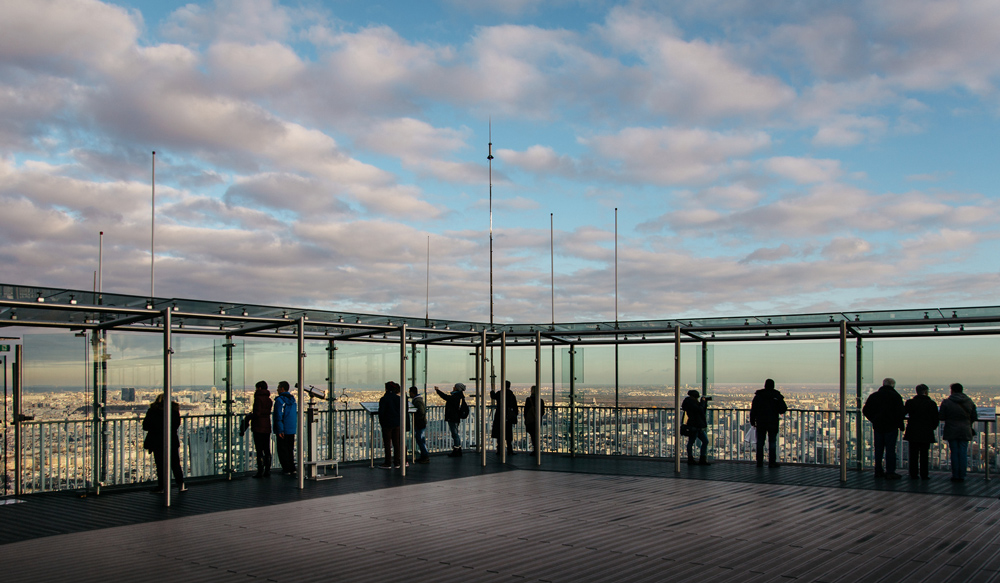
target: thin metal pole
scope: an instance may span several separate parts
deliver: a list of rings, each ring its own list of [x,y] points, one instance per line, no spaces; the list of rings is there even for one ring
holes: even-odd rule
[[[165,506],[169,507],[171,503],[172,433],[173,435],[172,420],[172,356],[173,352],[171,335],[172,331],[172,309],[168,307],[162,311],[163,325],[163,384],[164,404],[162,464],[164,499]]]
[[[855,411],[856,443],[857,461],[856,466],[859,471],[863,470],[864,459],[863,438],[863,427],[861,415],[860,416],[863,385],[863,340],[859,335],[856,345],[856,393],[854,409]]]
[[[487,341],[487,332],[484,328],[482,332],[482,358],[480,363],[481,367],[481,387],[478,392],[479,394],[478,403],[479,415],[477,421],[477,425],[479,426],[478,437],[480,449],[482,467],[486,466],[487,437],[486,420],[486,406],[485,399],[486,391],[487,359],[486,355]]]
[[[554,332],[555,317],[554,312],[554,214],[550,212],[550,283],[551,305],[551,330]],[[555,344],[551,344],[551,393],[552,391],[551,404],[554,408],[556,404],[556,387],[555,368]],[[553,422],[553,446],[555,443],[555,430],[556,424]],[[539,395],[541,392],[541,386],[539,386]]]
[[[20,496],[22,491],[22,470],[23,466],[21,457],[22,447],[22,412],[23,404],[22,400],[23,378],[23,347],[20,343],[15,345],[15,359],[12,369],[12,397],[15,447],[14,466],[15,481],[14,486],[14,496]]]
[[[502,331],[500,336],[501,340],[501,374],[499,408],[500,422],[499,426],[500,432],[500,437],[498,438],[501,463],[507,463],[506,453],[507,449],[506,442],[507,423],[506,414],[506,332]]]
[[[673,431],[675,460],[675,472],[681,472],[680,437],[681,413],[680,386],[681,346],[681,328],[678,324],[675,329],[675,336],[674,375],[675,417]]]
[[[571,457],[575,457],[576,451],[575,436],[576,432],[575,401],[575,345],[570,343],[569,350],[569,375],[570,391],[569,395],[570,425],[570,453]]]
[[[492,153],[491,121],[490,119],[489,128],[488,163],[489,163],[489,258],[490,280],[490,324],[492,329],[494,322],[494,299],[493,276],[493,227],[492,204],[492,162],[493,158]]]
[[[541,446],[542,442],[541,427],[542,410],[541,389],[541,332],[536,330],[535,346],[535,392],[528,398],[534,400],[535,420],[535,429],[536,443],[533,444],[536,458],[536,465],[541,466]]]
[[[426,277],[425,302],[425,325],[429,325],[429,280],[430,258],[430,234],[427,237],[427,254]],[[426,392],[426,385],[425,390]]]
[[[233,444],[233,417],[234,413],[233,384],[232,380],[233,370],[233,349],[235,346],[232,335],[226,335],[225,349],[226,367],[225,387],[226,389],[226,418],[225,422],[226,436],[226,471],[227,479],[231,480],[235,471],[234,465]]]
[[[839,396],[840,400],[840,477],[841,482],[847,482],[847,435],[846,416],[847,412],[846,405],[846,355],[847,333],[846,321],[840,321],[840,340],[839,344],[840,360],[839,366],[840,372]]]
[[[152,154],[151,209],[151,289],[150,296],[151,302],[155,297],[154,285],[155,279],[155,268],[154,264],[155,258],[155,158],[156,153],[154,150]]]
[[[298,354],[297,361],[297,417],[296,462],[297,483],[300,490],[304,489],[304,446],[303,442],[304,434],[304,413],[303,409],[304,401],[305,363],[306,354],[305,349],[304,328],[305,316],[299,316],[296,329]]]
[[[97,279],[98,305],[103,304],[103,295],[102,291],[103,285],[103,231],[100,231],[99,236],[99,263]]]
[[[400,401],[400,437],[397,445],[400,449],[397,453],[400,463],[401,475],[405,477],[407,460],[405,435],[406,431],[406,424],[408,413],[407,399],[406,366],[407,357],[406,332],[407,327],[404,321],[399,330],[400,336],[400,393],[399,397]]]
[[[614,226],[615,230],[614,282],[615,294],[615,328],[616,332],[615,337],[614,353],[615,365],[615,449],[614,453],[620,453],[620,434],[621,430],[619,392],[619,348],[617,331],[619,327],[618,296],[618,210],[616,206],[615,211],[615,222]]]
[[[327,430],[328,439],[327,454],[326,458],[331,460],[336,458],[336,417],[335,384],[335,354],[337,349],[334,340],[329,340],[327,349],[328,353],[327,366],[327,394],[328,410],[329,416]]]

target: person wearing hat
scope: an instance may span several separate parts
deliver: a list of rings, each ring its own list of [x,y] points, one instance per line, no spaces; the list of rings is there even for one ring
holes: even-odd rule
[[[687,416],[686,424],[689,429],[687,447],[688,465],[710,465],[707,459],[707,451],[708,439],[706,430],[708,425],[706,413],[708,405],[707,398],[699,398],[699,390],[690,390],[682,403],[682,409]],[[700,441],[700,460],[696,461],[693,455],[693,445],[696,439]]]
[[[461,437],[459,433],[459,427],[463,417],[463,410],[468,417],[468,406],[465,402],[464,392],[467,387],[462,383],[456,383],[451,393],[445,393],[436,387],[435,390],[440,398],[444,400],[446,404],[445,409],[445,419],[449,426],[453,440],[453,450],[447,455],[450,457],[461,457],[462,453]]]
[[[379,402],[378,418],[382,433],[385,456],[384,463],[378,467],[382,469],[392,469],[394,465],[398,467],[402,466],[400,416],[400,385],[391,380],[385,383],[385,392]]]

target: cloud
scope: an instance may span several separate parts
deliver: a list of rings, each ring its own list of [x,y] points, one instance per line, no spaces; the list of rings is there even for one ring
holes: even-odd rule
[[[782,177],[800,184],[805,184],[819,182],[828,182],[839,178],[842,173],[839,160],[827,159],[823,160],[783,156],[771,158],[763,163],[766,169]]]
[[[774,262],[783,260],[792,257],[794,253],[790,245],[786,243],[774,248],[760,248],[755,250],[744,258],[740,260],[740,264],[745,264],[759,262]]]
[[[814,144],[820,146],[831,146],[844,147],[856,145],[874,136],[881,135],[885,130],[887,125],[885,121],[877,118],[852,115],[840,115],[821,124],[812,140]]]

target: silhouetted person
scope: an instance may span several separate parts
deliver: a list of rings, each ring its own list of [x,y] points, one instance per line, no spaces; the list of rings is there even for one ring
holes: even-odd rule
[[[707,449],[708,443],[707,430],[707,409],[708,405],[706,397],[699,400],[699,392],[695,390],[689,390],[688,395],[682,403],[682,409],[687,416],[687,425],[690,431],[687,443],[688,465],[710,465],[707,459]],[[693,456],[693,445],[696,440],[700,440],[700,458],[697,462]]]
[[[775,389],[775,382],[771,379],[766,379],[764,388],[756,392],[751,405],[750,418],[751,425],[756,428],[756,455],[757,467],[763,467],[763,450],[765,438],[768,442],[768,466],[774,468],[778,467],[776,445],[781,415],[787,411],[787,406],[780,392]]]
[[[540,399],[538,387],[533,385],[530,390],[529,396],[525,398],[524,407],[524,422],[531,446],[532,450],[531,454],[535,455],[539,447],[539,437],[536,431],[536,411],[540,411],[539,417],[544,417],[546,412],[544,399]],[[540,401],[540,407],[536,406]]]
[[[464,392],[466,388],[463,383],[456,383],[451,393],[445,393],[436,387],[435,390],[439,396],[445,401],[445,420],[449,426],[453,441],[453,450],[447,455],[450,457],[460,457],[462,454],[462,446],[459,428],[461,421],[468,416],[468,407],[464,400]]]
[[[895,389],[895,380],[891,378],[885,378],[881,387],[867,398],[862,410],[863,414],[872,424],[874,434],[875,478],[884,477],[888,479],[897,479],[901,477],[896,471],[896,444],[898,436],[898,431],[904,429],[904,406],[902,398]],[[885,464],[883,469],[883,456]]]
[[[379,401],[378,419],[381,427],[385,457],[384,463],[378,467],[384,469],[391,469],[402,465],[401,447],[400,406],[400,385],[392,381],[385,382],[385,392]]]
[[[256,383],[251,413],[250,427],[256,452],[257,471],[253,478],[269,477],[271,467],[273,462],[271,450],[271,433],[272,429],[271,416],[273,402],[266,382],[262,380]]]
[[[918,384],[915,388],[915,396],[904,403],[904,410],[908,419],[903,439],[909,441],[909,478],[914,479],[929,479],[929,451],[931,443],[937,442],[935,434],[939,423],[938,407],[928,395],[928,386],[924,384]]]
[[[294,397],[289,391],[290,387],[288,381],[280,381],[277,388],[278,394],[275,399],[272,414],[272,429],[276,436],[276,446],[279,462],[285,474],[296,477],[297,467],[294,452],[295,440],[298,422],[297,413],[297,404]]]
[[[414,437],[421,456],[415,462],[423,464],[429,463],[429,452],[426,445],[426,439],[425,432],[427,424],[426,415],[426,406],[423,398],[419,394],[419,389],[415,386],[410,386],[409,391],[410,401],[415,410],[413,417],[413,425]]]
[[[965,394],[963,386],[959,383],[950,384],[951,395],[942,401],[939,411],[940,420],[944,423],[942,437],[949,442],[952,476],[951,480],[957,482],[964,481],[967,472],[968,460],[968,443],[975,435],[974,424],[978,419],[975,403]]]
[[[164,431],[163,422],[165,393],[160,393],[149,408],[142,422],[142,429],[148,432],[144,442],[144,448],[152,452],[157,473],[158,487],[155,493],[164,493],[166,484],[165,465],[163,446],[163,439]],[[180,424],[179,406],[175,401],[170,408],[171,428],[171,447],[170,464],[174,479],[180,491],[183,492],[187,490],[180,461],[178,431]]]
[[[497,440],[497,454],[500,455],[505,439],[507,445],[508,455],[515,455],[516,453],[513,447],[513,427],[517,423],[518,411],[519,409],[516,397],[510,388],[510,381],[505,381],[505,408],[506,414],[503,420],[506,426],[504,431],[502,431],[501,424],[501,393],[499,390],[490,392],[490,396],[494,403],[495,409],[491,434],[493,438]]]

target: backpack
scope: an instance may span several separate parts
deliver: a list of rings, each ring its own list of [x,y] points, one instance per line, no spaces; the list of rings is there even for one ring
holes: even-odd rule
[[[459,415],[461,419],[467,419],[470,414],[470,409],[463,397],[460,407],[459,411]]]

